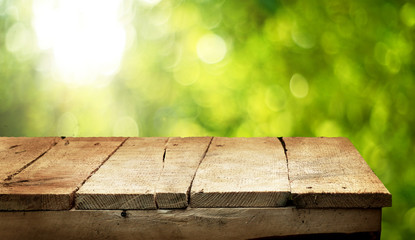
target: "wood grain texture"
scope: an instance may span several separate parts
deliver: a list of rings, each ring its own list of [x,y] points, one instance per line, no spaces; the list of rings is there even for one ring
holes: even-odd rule
[[[125,240],[133,239],[248,239],[266,237],[323,233],[339,233],[376,232],[381,230],[381,209],[298,209],[291,207],[283,208],[200,208],[181,210],[133,210],[124,212],[120,210],[105,210],[85,211],[79,210],[61,211],[25,212],[0,212],[0,236],[5,239],[121,239]]]
[[[45,154],[30,166],[15,176],[9,181],[4,182],[0,187],[0,210],[59,210],[70,209],[73,204],[74,193],[89,176],[95,170],[103,163],[106,159],[122,142],[125,138],[66,138],[53,147]]]
[[[75,207],[78,209],[156,209],[155,196],[155,188],[161,173],[163,166],[163,155],[168,138],[129,138],[87,182],[80,188],[76,194]]]
[[[156,187],[156,201],[159,208],[165,208],[169,209],[176,208],[186,208],[188,205],[188,197],[192,181],[196,173],[196,171],[202,159],[205,155],[212,138],[213,137],[190,137],[188,138],[170,138],[167,145],[163,169],[159,180]]]
[[[288,198],[290,189],[288,179],[288,173],[285,155],[282,146],[277,138],[231,138],[215,137],[212,142],[206,155],[202,161],[196,174],[191,190],[191,196],[190,203],[192,207],[273,207],[284,206]]]
[[[391,195],[367,164],[350,141],[346,138],[284,138],[287,152],[292,198],[295,205],[299,207],[308,208],[375,208],[391,206]]]
[[[54,137],[36,138],[30,137],[0,137],[0,183],[4,181],[9,179],[34,161],[38,159],[41,155],[45,153],[60,140],[60,138]]]

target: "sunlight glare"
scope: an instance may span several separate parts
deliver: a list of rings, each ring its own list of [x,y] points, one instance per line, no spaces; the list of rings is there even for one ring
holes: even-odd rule
[[[86,1],[78,0],[35,0],[33,7],[34,18],[32,23],[34,27],[37,37],[38,47],[43,50],[51,50],[53,57],[52,71],[59,79],[72,85],[83,85],[90,84],[99,85],[103,80],[107,81],[107,78],[117,73],[123,54],[126,42],[126,32],[125,27],[119,16],[119,11],[122,6],[122,0],[112,1],[106,1],[90,0]]]

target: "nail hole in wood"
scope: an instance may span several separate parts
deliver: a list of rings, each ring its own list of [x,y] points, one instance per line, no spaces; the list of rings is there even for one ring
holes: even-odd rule
[[[127,213],[126,210],[124,210],[121,212],[121,216],[125,218],[127,217]]]

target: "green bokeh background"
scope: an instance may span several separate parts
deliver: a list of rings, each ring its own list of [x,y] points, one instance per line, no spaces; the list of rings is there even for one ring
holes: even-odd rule
[[[211,136],[244,137],[271,136],[342,136],[350,138],[367,162],[393,195],[393,207],[383,209],[382,239],[415,239],[415,168],[414,164],[415,112],[411,110],[415,99],[415,43],[415,2],[399,1],[340,1],[336,0],[318,1],[307,0],[301,1],[232,1],[228,0],[164,1],[152,5],[137,1],[123,1],[124,7],[122,14],[128,23],[133,37],[124,53],[119,70],[108,84],[97,86],[93,84],[73,86],[39,70],[39,64],[47,53],[37,47],[35,31],[32,26],[32,2],[0,0],[0,136],[115,136]],[[226,43],[225,57],[217,63],[206,63],[198,57],[197,44],[205,34],[215,34]],[[20,41],[16,46],[9,41]]]

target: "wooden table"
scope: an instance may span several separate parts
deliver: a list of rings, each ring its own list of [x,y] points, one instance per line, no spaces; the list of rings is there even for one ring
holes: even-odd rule
[[[312,239],[379,239],[381,228],[381,208],[391,206],[391,195],[347,138],[234,138],[212,137],[175,138],[124,138],[120,137],[100,138],[66,138],[62,137],[30,138],[11,138],[1,137],[0,145],[0,239],[173,239],[240,239],[263,238]]]

